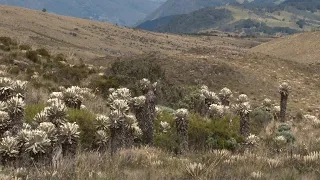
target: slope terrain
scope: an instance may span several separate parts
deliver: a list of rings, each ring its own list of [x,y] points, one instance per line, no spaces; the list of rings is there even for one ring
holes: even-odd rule
[[[181,33],[187,33],[208,32],[212,30],[219,30],[227,32],[244,33],[247,35],[260,35],[262,34],[267,35],[288,34],[292,34],[301,31],[310,31],[318,28],[320,24],[320,15],[316,12],[311,12],[309,11],[296,9],[292,7],[284,8],[284,5],[267,8],[263,7],[259,8],[246,5],[227,5],[227,6],[204,8],[187,14],[179,15],[173,15],[147,21],[136,27],[139,28],[158,32]]]
[[[302,33],[273,40],[267,43],[265,43],[253,48],[252,51],[256,52],[260,52],[266,54],[286,59],[304,63],[320,63],[320,32],[310,32],[306,33]]]
[[[8,5],[24,7],[34,9],[41,10],[45,8],[50,12],[58,14],[72,16],[82,18],[92,19],[106,22],[110,22],[115,24],[127,26],[132,26],[140,20],[144,19],[146,15],[152,12],[158,8],[164,1],[164,0],[103,0],[93,0],[89,1],[79,0],[68,1],[62,0],[0,0],[0,5]]]
[[[193,47],[209,47],[218,44],[224,45],[221,40],[213,41],[207,38],[192,37],[161,34],[126,28],[116,26],[111,24],[88,20],[63,16],[32,10],[17,7],[5,6],[0,6],[0,12],[1,16],[0,23],[0,35],[13,37],[18,39],[23,43],[33,44],[33,45],[47,48],[52,52],[70,53],[78,55],[85,58],[100,57],[107,55],[141,54],[141,53],[154,51],[169,54],[180,52]]]
[[[265,6],[269,6],[274,5],[279,1],[275,0],[224,0],[168,0],[155,11],[147,16],[145,20],[145,21],[149,20],[153,20],[159,18],[167,16],[183,14],[186,14],[199,9],[209,7],[215,7],[224,6],[224,5],[237,3],[244,4],[251,4],[254,6],[258,5]]]
[[[245,92],[256,99],[251,100],[260,102],[267,97],[278,98],[277,88],[280,82],[287,81],[292,85],[292,100],[289,109],[318,109],[320,96],[319,92],[320,78],[318,73],[320,69],[319,64],[310,65],[294,61],[286,60],[277,57],[265,55],[259,52],[251,52],[250,48],[262,43],[265,39],[245,39],[217,36],[196,36],[174,35],[155,33],[120,27],[105,23],[56,15],[27,9],[5,6],[1,6],[0,11],[1,16],[0,23],[0,36],[9,36],[17,40],[21,44],[31,44],[33,49],[42,48],[48,49],[53,56],[61,52],[71,59],[81,59],[87,64],[94,65],[99,73],[117,73],[109,75],[120,78],[127,77],[132,78],[144,69],[148,69],[152,65],[157,65],[156,69],[162,69],[165,73],[153,78],[163,78],[167,87],[171,87],[168,95],[164,93],[169,103],[178,103],[173,97],[182,99],[189,88],[205,84],[216,91],[228,86],[236,94]],[[18,55],[0,51],[1,63],[8,62],[23,62],[22,72],[26,71],[25,66],[41,68],[41,64],[35,64],[26,58],[22,53],[22,57]],[[107,69],[113,62],[122,62],[118,65],[119,71]],[[93,81],[91,78],[78,81],[85,84]],[[11,69],[12,63],[5,66]],[[71,61],[67,62],[73,64],[78,61]],[[126,83],[119,85],[130,86]],[[56,71],[60,71],[59,67]]]

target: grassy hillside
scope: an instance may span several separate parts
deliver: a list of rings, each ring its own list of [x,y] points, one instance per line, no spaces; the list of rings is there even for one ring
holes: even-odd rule
[[[252,51],[259,52],[270,55],[278,57],[285,59],[292,60],[299,62],[308,63],[320,63],[319,56],[319,47],[320,33],[318,32],[310,32],[308,33],[303,33],[290,36],[274,40],[256,47],[252,49]]]
[[[282,43],[285,39],[276,39],[251,49],[252,47],[271,39],[259,38],[235,38],[224,35],[218,36],[190,35],[170,35],[123,28],[103,23],[60,16],[18,8],[1,7],[0,42],[0,162],[1,168],[0,179],[58,179],[64,180],[113,179],[117,180],[166,179],[218,179],[304,179],[317,180],[319,176],[320,158],[319,107],[320,65],[317,61],[318,54],[308,63],[267,55],[254,50],[275,42]],[[291,48],[307,49],[311,39],[315,41],[320,38],[315,34],[304,33],[301,38],[309,39],[301,44],[305,47],[295,47],[300,43],[293,41],[278,50],[285,52]],[[286,118],[280,120],[278,104],[287,98]],[[154,141],[147,146],[145,140],[146,128]],[[117,49],[116,53],[104,50],[109,48]],[[303,42],[295,35],[288,37]],[[76,56],[69,50],[77,50]],[[306,57],[309,51],[302,51]]]
[[[180,34],[193,32],[192,33],[201,31],[202,32],[216,30],[220,30],[228,32],[244,33],[247,35],[262,35],[290,34],[302,31],[309,31],[318,29],[320,22],[320,16],[315,12],[311,12],[304,10],[300,10],[295,7],[287,5],[285,6],[281,4],[277,7],[260,7],[244,5],[231,5],[214,8],[208,8],[181,15],[170,16],[146,22],[137,27],[143,29],[161,32],[180,33]],[[204,14],[213,14],[222,10],[224,10],[225,15],[220,17],[218,16],[213,19],[212,16],[207,16]],[[285,8],[279,8],[281,7],[287,7]]]

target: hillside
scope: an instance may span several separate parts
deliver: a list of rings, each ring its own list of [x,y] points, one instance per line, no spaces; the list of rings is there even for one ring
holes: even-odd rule
[[[313,108],[317,106],[317,100],[319,95],[315,89],[320,81],[314,72],[319,70],[317,66],[310,67],[297,62],[287,61],[265,55],[248,53],[248,49],[262,43],[257,39],[240,39],[228,37],[210,36],[185,36],[156,33],[119,27],[110,24],[56,15],[15,7],[1,6],[0,11],[3,15],[0,21],[0,36],[9,36],[18,40],[20,44],[31,44],[33,49],[40,48],[48,49],[51,54],[63,53],[72,60],[68,63],[80,62],[71,59],[82,59],[85,63],[94,65],[103,69],[108,68],[111,62],[119,60],[132,63],[141,60],[156,64],[165,71],[166,85],[171,90],[165,93],[168,99],[166,103],[178,103],[168,93],[178,97],[189,91],[189,87],[205,84],[217,90],[226,86],[231,88],[236,92],[247,92],[262,100],[265,95],[275,96],[274,91],[267,91],[272,87],[276,88],[281,81],[288,80],[297,91],[292,92],[296,99],[304,98],[308,95],[309,101],[297,101],[292,104],[293,107],[299,107],[303,104],[304,108]],[[142,66],[128,64],[127,68],[142,68]],[[15,60],[29,62],[26,58],[20,57]],[[10,54],[0,54],[4,58],[12,58]],[[117,74],[122,78],[129,75],[123,74]],[[93,80],[81,80],[85,84]],[[302,88],[300,82],[308,82]],[[267,90],[261,94],[262,89]],[[127,70],[122,73],[132,72]],[[302,75],[297,77],[297,73]],[[122,84],[128,86],[130,84]]]
[[[121,55],[140,54],[148,52],[160,52],[166,54],[172,54],[184,51],[193,47],[210,47],[216,44],[223,44],[221,40],[212,41],[206,38],[200,38],[162,34],[149,32],[121,27],[106,23],[64,16],[59,16],[54,14],[21,8],[8,6],[0,6],[0,36],[8,36],[16,38],[23,43],[32,44],[39,47],[44,47],[55,53],[75,54],[79,57],[85,58],[102,57],[106,55],[118,56]]]
[[[225,0],[168,0],[156,10],[145,18],[145,21],[149,20],[153,20],[159,18],[167,16],[183,14],[186,14],[199,9],[209,7],[215,7],[224,6],[230,4],[251,4],[254,6],[259,5],[263,6],[267,6],[274,5],[277,0]]]
[[[174,15],[144,22],[136,27],[142,29],[160,32],[176,33],[181,34],[186,33],[209,32],[213,30],[218,30],[226,32],[241,33],[249,36],[264,35],[269,35],[273,36],[278,35],[283,35],[296,33],[300,31],[310,31],[318,28],[320,24],[320,14],[296,9],[290,6],[290,8],[282,8],[278,7],[278,9],[261,7],[261,8],[244,5],[226,5],[228,6],[205,8],[187,14],[179,15]],[[220,16],[219,14],[224,14]]]
[[[57,14],[70,16],[82,18],[92,19],[106,22],[110,22],[116,24],[126,26],[131,26],[143,19],[150,13],[157,9],[165,0],[116,0],[118,1],[110,0],[90,0],[92,1],[77,0],[69,1],[59,0],[0,0],[0,5],[7,5],[24,7],[32,9],[41,10],[44,8],[46,8],[48,12],[56,13]]]
[[[265,43],[253,48],[252,51],[267,54],[273,56],[279,57],[284,59],[293,60],[298,62],[307,63],[320,63],[320,53],[319,49],[320,39],[320,32],[309,32],[307,33],[303,33],[276,39],[267,43]]]
[[[201,9],[188,14],[183,15],[179,15],[169,16],[157,19],[152,21],[148,21],[136,27],[138,28],[160,32],[167,32],[180,34],[187,33],[196,33],[200,31],[212,28],[216,28],[220,27],[229,22],[233,20],[233,17],[231,11],[224,9],[206,8]]]

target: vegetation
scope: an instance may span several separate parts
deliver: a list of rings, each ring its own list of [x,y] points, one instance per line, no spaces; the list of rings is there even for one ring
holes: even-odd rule
[[[308,114],[299,114],[300,122],[292,121],[291,100],[288,98],[292,91],[288,83],[281,83],[278,90],[273,88],[274,94],[279,94],[279,102],[275,103],[266,98],[261,102],[251,95],[247,96],[241,92],[234,92],[225,87],[216,93],[207,86],[194,86],[183,89],[180,84],[170,78],[162,64],[151,57],[138,59],[117,61],[113,62],[107,70],[82,63],[71,65],[63,55],[44,56],[46,50],[36,51],[38,59],[35,63],[23,58],[30,70],[24,69],[22,65],[17,66],[23,70],[20,75],[29,81],[19,81],[5,71],[0,73],[0,157],[3,168],[0,178],[49,179],[163,179],[222,179],[229,177],[240,179],[257,178],[273,179],[280,177],[285,179],[294,177],[316,179],[319,166],[319,151],[320,145],[318,130],[320,123],[319,116]],[[312,131],[314,140],[308,142],[305,138]],[[81,87],[89,84],[92,89]],[[10,63],[2,61],[7,67]]]

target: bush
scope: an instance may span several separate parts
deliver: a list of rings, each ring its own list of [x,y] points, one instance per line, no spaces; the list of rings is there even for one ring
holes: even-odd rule
[[[109,88],[119,88],[120,84],[117,79],[111,76],[112,77],[103,76],[99,76],[95,78],[94,78],[90,84],[89,86],[90,88],[99,90],[99,93],[105,98],[107,98],[109,93]]]
[[[215,119],[207,120],[197,114],[190,114],[189,119],[189,144],[190,148],[195,150],[216,149],[225,149],[234,150],[238,147],[240,142],[243,142],[243,138],[238,135],[239,123],[239,118],[234,118],[231,126],[228,117],[221,119]],[[162,148],[172,151],[175,151],[177,146],[177,140],[174,115],[168,112],[163,112],[158,114],[155,123],[156,130],[155,141],[155,145]],[[169,131],[165,133],[161,132],[160,124],[161,120],[169,123],[171,127]]]
[[[257,107],[259,108],[255,108],[250,114],[250,118],[251,124],[250,128],[252,133],[255,134],[259,134],[273,119],[273,114],[267,111],[262,107]]]
[[[95,134],[96,130],[94,125],[95,115],[90,112],[86,110],[70,109],[68,111],[68,116],[67,118],[69,122],[75,122],[79,125],[80,131],[80,144],[82,148],[88,148],[88,149],[92,147],[94,142],[93,141],[95,138]]]
[[[30,60],[35,63],[38,63],[39,61],[38,55],[37,51],[34,51],[30,50],[26,52],[26,57]]]

